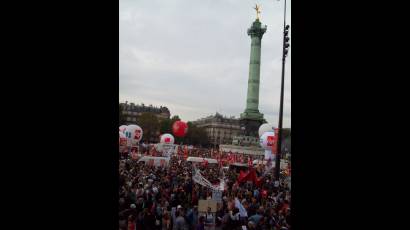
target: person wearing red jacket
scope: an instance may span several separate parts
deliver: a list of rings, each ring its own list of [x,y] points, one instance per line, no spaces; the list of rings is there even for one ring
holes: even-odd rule
[[[133,215],[130,215],[128,218],[128,230],[136,230],[135,219]]]

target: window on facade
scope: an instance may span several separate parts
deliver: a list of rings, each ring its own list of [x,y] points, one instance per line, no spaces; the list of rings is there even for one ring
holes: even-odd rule
[[[131,121],[131,117],[127,117],[126,119],[127,121]]]

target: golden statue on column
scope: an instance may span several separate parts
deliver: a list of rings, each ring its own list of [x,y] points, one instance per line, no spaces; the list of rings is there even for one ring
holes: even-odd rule
[[[261,13],[260,9],[261,9],[259,5],[257,3],[254,9],[256,10],[257,18],[259,21],[260,17],[260,13]]]

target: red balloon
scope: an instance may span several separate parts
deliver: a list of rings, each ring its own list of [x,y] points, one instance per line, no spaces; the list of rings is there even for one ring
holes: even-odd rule
[[[176,121],[176,123],[175,121],[172,128],[173,130],[173,134],[178,137],[184,137],[186,134],[188,130],[188,125],[184,122],[180,121]]]

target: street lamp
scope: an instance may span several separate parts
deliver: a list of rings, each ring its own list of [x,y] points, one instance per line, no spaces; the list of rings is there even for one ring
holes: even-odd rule
[[[290,26],[286,24],[286,0],[285,0],[284,7],[284,23],[283,44],[282,69],[281,82],[280,106],[279,112],[278,133],[278,137],[277,150],[275,162],[275,174],[276,180],[279,180],[280,176],[280,166],[281,152],[282,136],[283,114],[283,109],[284,87],[285,65],[285,61],[288,54],[289,46],[290,48],[289,40],[290,40],[288,35],[289,33]]]

